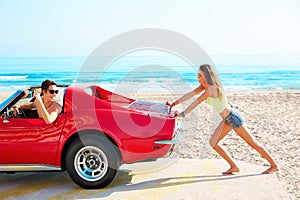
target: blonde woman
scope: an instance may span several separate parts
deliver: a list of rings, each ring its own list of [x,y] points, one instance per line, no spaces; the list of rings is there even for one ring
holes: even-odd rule
[[[221,83],[216,73],[212,67],[208,63],[200,66],[198,73],[198,79],[200,84],[197,88],[190,92],[186,94],[174,102],[168,104],[172,107],[185,101],[191,98],[196,95],[201,93],[201,95],[190,105],[182,112],[176,112],[177,116],[183,117],[192,111],[196,106],[205,101],[213,107],[215,111],[219,113],[222,118],[222,120],[212,135],[210,139],[209,143],[216,152],[229,163],[230,167],[227,171],[223,172],[223,174],[231,174],[239,172],[239,168],[234,162],[233,160],[222,147],[218,144],[220,140],[222,140],[232,129],[246,142],[266,159],[270,163],[270,167],[262,173],[267,174],[279,171],[278,170],[278,167],[270,155],[265,148],[258,143],[244,126],[244,122],[242,117],[238,111],[229,106]]]

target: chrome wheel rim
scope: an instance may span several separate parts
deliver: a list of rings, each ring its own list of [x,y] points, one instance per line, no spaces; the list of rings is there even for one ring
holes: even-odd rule
[[[106,156],[102,150],[96,147],[92,146],[87,146],[82,148],[81,148],[77,153],[74,160],[74,166],[77,173],[80,177],[87,181],[95,181],[99,180],[104,177],[108,169],[108,161]]]

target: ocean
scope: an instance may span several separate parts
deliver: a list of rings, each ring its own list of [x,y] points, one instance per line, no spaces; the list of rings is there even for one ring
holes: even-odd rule
[[[4,57],[0,58],[0,91],[9,92],[21,88],[40,85],[43,80],[48,79],[54,79],[58,84],[92,83],[97,84],[106,89],[113,91],[121,89],[133,91],[160,92],[175,90],[179,88],[186,90],[194,88],[198,85],[197,74],[197,70],[187,62],[175,56],[124,56],[111,63],[104,69],[96,64],[92,70],[85,70],[86,57]],[[268,90],[300,90],[300,56],[229,56],[223,55],[221,56],[210,56],[213,62],[226,91]]]

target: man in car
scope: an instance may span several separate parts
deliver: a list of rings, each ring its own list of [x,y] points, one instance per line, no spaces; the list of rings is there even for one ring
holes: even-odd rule
[[[40,93],[36,91],[34,93],[35,100],[32,102],[27,102],[23,104],[16,106],[14,112],[15,112],[19,113],[19,109],[25,109],[29,110],[36,109],[38,114],[39,118],[43,118],[45,120],[46,124],[50,124],[54,122],[58,116],[62,111],[62,107],[59,103],[55,101],[55,98],[59,91],[55,82],[56,81],[50,80],[46,80],[42,82],[41,87],[41,93]]]

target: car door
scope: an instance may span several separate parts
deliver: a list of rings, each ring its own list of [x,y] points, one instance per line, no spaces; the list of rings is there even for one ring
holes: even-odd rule
[[[15,118],[10,118],[5,121],[4,119],[0,119],[0,164],[47,164],[49,165],[54,164],[59,139],[63,128],[65,123],[66,116],[65,112],[58,117],[56,121],[51,124],[46,124],[43,119]]]

